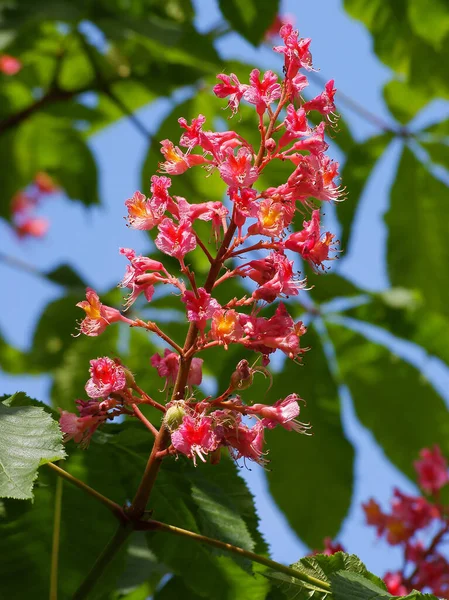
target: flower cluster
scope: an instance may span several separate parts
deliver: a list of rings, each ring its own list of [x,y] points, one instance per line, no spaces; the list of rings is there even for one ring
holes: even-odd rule
[[[309,39],[302,39],[288,22],[279,31],[284,44],[273,49],[284,58],[284,77],[281,81],[274,72],[251,71],[248,83],[241,83],[235,74],[219,74],[213,93],[226,100],[232,116],[244,101],[253,107],[261,141],[258,149],[234,130],[213,131],[206,128],[206,118],[201,114],[189,121],[180,117],[180,141],[162,140],[160,174],[152,176],[149,197],[137,190],[126,202],[128,226],[138,230],[155,230],[155,244],[160,253],[160,260],[138,255],[130,248],[119,249],[129,262],[121,286],[129,290],[123,312],[103,304],[92,288],[78,305],[87,314],[79,326],[82,334],[95,337],[119,320],[133,327],[143,328],[159,337],[167,345],[163,353],[153,355],[150,362],[164,382],[167,402],[164,406],[146,394],[134,383],[119,389],[92,383],[85,388],[91,400],[86,403],[79,401],[80,417],[63,413],[61,426],[66,436],[86,444],[95,428],[118,413],[139,415],[136,405],[143,402],[154,405],[164,413],[157,443],[164,439],[164,454],[183,454],[193,460],[217,462],[221,448],[227,448],[234,458],[245,458],[265,464],[264,431],[277,426],[307,434],[309,426],[298,421],[301,399],[295,392],[268,405],[243,398],[242,392],[251,387],[256,372],[271,378],[266,368],[273,352],[280,351],[289,359],[299,361],[305,350],[301,341],[307,327],[289,313],[287,299],[298,296],[307,284],[294,267],[300,257],[316,271],[325,269],[325,263],[335,257],[335,236],[321,230],[319,202],[337,201],[343,196],[338,184],[338,165],[327,156],[326,130],[333,124],[335,84],[331,80],[320,95],[305,103],[301,95],[308,84],[305,72],[313,70]],[[182,348],[154,322],[129,317],[124,314],[137,300],[151,303],[156,286],[162,286],[178,295],[190,327]],[[196,356],[217,345],[226,348],[236,344],[259,355],[261,362],[244,359],[238,363],[226,389],[214,398],[201,396],[203,358]],[[228,187],[225,201],[211,200],[199,203],[170,193],[173,178],[201,166],[208,173],[215,170]],[[263,170],[274,160],[291,166],[287,181],[276,187],[262,188],[259,181]],[[215,291],[233,278],[245,279],[249,291],[242,297],[219,301]],[[192,252],[202,252],[211,265],[205,280],[200,282],[188,263]],[[320,112],[324,120],[314,128],[308,121],[310,111]],[[201,221],[210,224],[209,239],[202,239],[197,231]],[[173,258],[179,263],[179,273],[172,270]],[[278,303],[273,311],[265,311],[272,303]]]
[[[425,592],[430,592],[441,598],[449,598],[449,561],[441,551],[441,546],[449,538],[449,507],[441,502],[441,489],[449,483],[448,465],[437,445],[433,449],[423,449],[420,453],[420,459],[414,463],[420,488],[430,496],[408,496],[396,488],[391,503],[391,512],[384,513],[378,503],[373,499],[362,505],[366,516],[367,524],[375,527],[379,537],[384,537],[388,544],[402,547],[404,559],[402,570],[386,573],[383,578],[391,595],[400,596],[407,595],[414,589]],[[331,554],[343,548],[338,544],[334,544],[327,538],[326,548]]]
[[[35,176],[33,183],[24,190],[17,192],[13,197],[11,201],[11,211],[14,230],[20,238],[27,237],[43,237],[48,230],[49,224],[48,220],[44,218],[35,216],[34,212],[37,207],[45,197],[57,191],[58,187],[50,176],[44,172],[38,172]]]

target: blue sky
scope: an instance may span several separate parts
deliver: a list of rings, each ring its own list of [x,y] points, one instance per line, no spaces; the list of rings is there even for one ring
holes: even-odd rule
[[[124,119],[91,139],[91,146],[99,161],[101,194],[104,204],[86,212],[79,203],[71,203],[58,196],[48,201],[41,210],[53,223],[45,240],[19,241],[4,222],[0,223],[1,251],[46,271],[62,262],[70,262],[98,291],[113,286],[122,278],[125,265],[118,252],[118,246],[132,247],[139,251],[146,249],[146,237],[125,227],[123,202],[139,187],[141,165],[147,150],[147,141]],[[288,0],[283,3],[283,12],[293,14],[302,36],[311,37],[314,62],[325,79],[335,78],[336,87],[378,116],[392,121],[382,99],[381,87],[392,75],[377,59],[371,49],[371,39],[361,24],[349,18],[338,1],[318,0],[311,2]],[[370,434],[359,425],[354,415],[350,397],[346,394],[344,402],[344,427],[356,450],[356,480],[352,508],[339,537],[348,550],[358,554],[372,570],[379,574],[398,565],[398,553],[377,542],[372,530],[365,527],[360,504],[373,495],[386,504],[395,484],[405,491],[413,491],[413,486],[386,460]],[[382,217],[387,206],[388,190],[398,149],[393,145],[379,162],[367,187],[357,218],[355,236],[346,256],[339,264],[340,271],[363,287],[378,290],[388,286],[384,255],[385,232]],[[25,349],[30,344],[30,334],[44,306],[60,295],[59,287],[0,263],[0,277],[4,284],[5,311],[0,315],[0,328],[6,338]],[[241,470],[255,494],[263,531],[271,545],[274,558],[287,563],[295,562],[306,550],[267,495],[264,471],[255,466],[251,471]],[[281,70],[281,59],[268,48],[256,50],[232,33],[219,41],[218,48],[224,57],[252,61],[266,68]],[[47,377],[13,377],[0,373],[0,385],[3,392],[13,392],[20,388],[40,399],[48,399],[49,381]],[[449,390],[449,376],[446,369],[435,361],[429,361],[408,345],[402,345],[398,350],[411,360],[423,362],[425,371],[438,388]],[[172,100],[161,100],[139,111],[139,117],[150,131],[156,131],[159,121],[171,110]],[[215,0],[196,0],[199,29],[207,29],[220,19]],[[379,132],[358,115],[345,111],[342,105],[341,111],[350,124],[354,137],[361,140]],[[419,118],[421,122],[441,115],[442,106],[438,105]],[[319,89],[312,85],[312,92],[319,93]]]

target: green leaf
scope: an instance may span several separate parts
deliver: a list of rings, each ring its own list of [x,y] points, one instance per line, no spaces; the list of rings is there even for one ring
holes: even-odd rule
[[[154,596],[154,600],[200,600],[205,597],[203,595],[199,595],[188,588],[181,577],[174,576],[160,589],[156,593]]]
[[[436,8],[430,7],[426,18],[420,23],[419,32],[417,28],[418,14],[423,0],[398,0],[394,2],[386,2],[382,0],[373,0],[368,3],[363,0],[345,0],[344,7],[351,16],[363,22],[372,35],[375,52],[380,59],[414,88],[420,88],[428,97],[429,102],[434,97],[449,98],[449,85],[445,66],[449,52],[449,37],[445,32],[447,25],[447,7],[445,11],[446,15],[439,26],[436,37],[431,42],[429,38],[433,33],[433,28],[427,29],[424,35],[425,24],[435,20],[437,8],[439,12],[445,0],[438,1]],[[412,1],[416,4],[412,11]],[[422,39],[425,34],[426,40]]]
[[[0,362],[3,371],[12,374],[21,374],[23,373],[30,374],[34,372],[34,370],[30,364],[28,354],[11,345],[5,340],[0,333]]]
[[[435,0],[430,4],[425,0],[409,0],[408,5],[408,12],[410,23],[415,33],[431,45],[437,50],[441,48],[443,40],[449,33],[449,9],[446,0]]]
[[[69,294],[48,304],[41,315],[33,335],[32,346],[30,353],[30,361],[32,365],[43,370],[48,370],[59,365],[63,357],[63,353],[75,342],[74,334],[76,334],[76,321],[84,314],[76,307],[76,303],[82,299],[82,295],[76,294]]]
[[[311,327],[304,337],[304,344],[311,347],[311,351],[304,356],[304,368],[287,359],[283,371],[275,375],[271,389],[267,392],[267,383],[261,376],[251,388],[241,394],[249,401],[253,400],[271,403],[292,393],[298,393],[308,404],[301,407],[301,420],[312,424],[313,437],[307,436],[279,427],[267,433],[267,446],[271,463],[267,476],[272,497],[284,513],[292,527],[306,544],[316,548],[321,546],[325,536],[336,536],[350,506],[352,493],[354,451],[343,431],[340,415],[340,408],[337,387],[330,372],[320,339]],[[314,494],[304,493],[304,481],[308,489],[314,489]],[[320,519],[310,519],[310,514],[320,514]]]
[[[404,81],[393,79],[385,84],[383,90],[384,99],[390,112],[400,124],[405,124],[412,120],[415,116],[429,101],[428,94],[422,88],[413,88]]]
[[[369,572],[357,556],[339,552],[332,555],[317,555],[306,557],[289,566],[305,575],[311,576],[320,581],[331,585],[331,593],[330,598],[337,600],[343,600],[340,590],[343,586],[340,580],[349,581],[358,581],[366,590],[371,589],[371,596],[360,596],[360,600],[371,600],[391,597],[381,579]],[[287,575],[270,570],[267,574],[284,593],[287,600],[305,600],[312,597],[323,600],[329,596],[329,592],[323,592],[318,584],[308,583]],[[356,600],[359,596],[348,595],[345,600]],[[379,596],[373,596],[372,591],[376,591]]]
[[[34,490],[35,503],[5,500],[5,515],[0,520],[0,552],[2,556],[0,571],[2,593],[7,597],[22,599],[29,598],[31,588],[34,598],[49,598],[49,568],[51,557],[56,481],[58,477],[48,469],[39,470],[39,477]],[[117,528],[117,521],[102,504],[76,487],[63,481],[58,577],[60,598],[72,598],[76,590],[89,572],[96,559],[109,541]],[[74,450],[63,467],[76,477],[86,482],[104,495],[121,504],[128,498],[124,489],[128,476],[126,471],[118,471],[115,458],[109,447],[92,441],[88,451]],[[118,577],[123,572],[126,553],[126,543],[111,564],[104,578],[100,580],[89,596],[93,600],[110,600],[112,590],[116,590]]]
[[[240,545],[255,544],[256,551],[264,553],[266,548],[257,531],[257,519],[252,498],[243,481],[238,476],[236,466],[228,458],[215,466],[206,464],[197,469],[183,456],[177,461],[170,459],[163,462],[149,505],[155,519],[206,535],[214,533],[222,535]],[[267,582],[262,578],[255,578],[243,569],[231,555],[219,554],[208,547],[183,538],[174,539],[170,534],[162,532],[147,533],[150,550],[176,575],[182,577],[185,585],[194,593],[219,600],[238,598],[244,600],[264,600],[267,590]],[[120,434],[108,436],[108,448],[114,451],[114,456],[121,468],[127,468],[130,475],[136,479],[130,483],[129,495],[133,494],[146,463],[151,446],[150,434],[137,424],[129,424]]]
[[[403,472],[412,479],[416,477],[412,463],[422,448],[439,444],[444,454],[449,455],[449,414],[444,402],[434,389],[414,367],[393,354],[389,349],[374,343],[357,333],[339,325],[329,324],[328,331],[335,346],[341,374],[351,393],[357,415],[361,423],[370,430],[390,460]]]
[[[62,264],[57,267],[45,273],[45,277],[51,281],[62,286],[72,288],[81,288],[84,290],[86,287],[86,283],[74,269],[70,265]]]
[[[245,2],[240,2],[237,0],[219,0],[220,9],[224,16],[233,28],[255,46],[262,42],[265,34],[274,21],[280,9],[280,2],[277,0],[249,0]]]
[[[449,221],[441,216],[441,211],[447,199],[448,188],[425,168],[408,148],[404,147],[395,182],[392,187],[390,208],[385,218],[389,233],[387,246],[389,275],[393,286],[419,290],[426,303],[426,309],[449,315],[449,310],[446,296],[443,292],[449,282],[449,248],[447,241],[449,234]],[[403,206],[406,198],[406,207]]]
[[[320,303],[329,302],[336,298],[347,297],[352,297],[360,295],[365,292],[359,288],[346,278],[337,273],[332,272],[315,274],[309,268],[307,271],[307,281],[309,286],[313,286],[311,291],[311,295],[314,301]]]
[[[356,145],[348,152],[344,166],[341,175],[342,183],[345,187],[347,192],[347,199],[339,206],[338,213],[338,217],[342,227],[341,242],[341,249],[346,251],[348,247],[350,239],[350,233],[353,228],[353,223],[357,208],[361,200],[362,194],[369,177],[377,162],[387,147],[392,138],[392,134],[388,132],[371,138],[366,141]]]
[[[449,348],[445,341],[449,335],[449,318],[438,313],[427,311],[419,294],[402,288],[392,288],[383,292],[370,295],[370,302],[346,311],[345,315],[355,318],[361,321],[371,323],[390,332],[396,336],[419,345],[431,355],[438,357],[449,365]]]
[[[434,142],[421,142],[422,146],[428,153],[431,160],[434,164],[439,165],[443,167],[447,170],[449,170],[449,144]]]
[[[15,397],[11,397],[9,401],[10,405],[4,402],[0,404],[0,497],[20,499],[29,499],[33,498],[32,490],[37,474],[38,467],[48,462],[59,460],[65,458],[65,453],[61,443],[62,435],[57,423],[50,415],[41,408],[35,406],[13,405]]]
[[[40,114],[28,119],[21,126],[16,136],[14,160],[20,166],[22,177],[30,183],[38,171],[44,171],[50,174],[65,191],[69,198],[79,200],[86,206],[99,203],[97,184],[97,169],[95,160],[89,148],[80,133],[71,127],[65,122],[46,114]]]
[[[384,589],[379,587],[369,580],[357,573],[341,571],[332,575],[330,579],[332,586],[332,594],[335,600],[380,600],[394,597]]]

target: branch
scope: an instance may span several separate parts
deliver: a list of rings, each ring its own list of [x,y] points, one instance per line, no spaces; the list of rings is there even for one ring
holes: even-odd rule
[[[80,40],[97,79],[101,89],[109,98],[123,113],[145,138],[149,141],[153,138],[150,132],[140,120],[124,103],[113,91],[110,83],[106,81],[100,67],[97,62],[93,49],[80,31],[77,31]]]
[[[148,520],[135,524],[139,530],[162,531],[175,535],[188,538],[197,542],[218,548],[225,551],[241,556],[258,563],[314,586],[320,588],[323,593],[329,593],[331,589],[330,584],[312,576],[298,571],[255,553],[233,545],[187,530],[168,524],[153,520]]]
[[[87,493],[106,506],[114,515],[122,523],[127,521],[127,519],[123,509],[116,503],[103,495],[69,473],[55,464],[53,463],[46,463],[48,467],[52,470],[59,476],[65,479]]]

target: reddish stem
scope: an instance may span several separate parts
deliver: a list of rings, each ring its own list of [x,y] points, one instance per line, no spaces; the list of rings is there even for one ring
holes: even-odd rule
[[[133,406],[133,411],[134,413],[151,432],[155,437],[157,436],[159,432],[145,416],[135,404]]]

